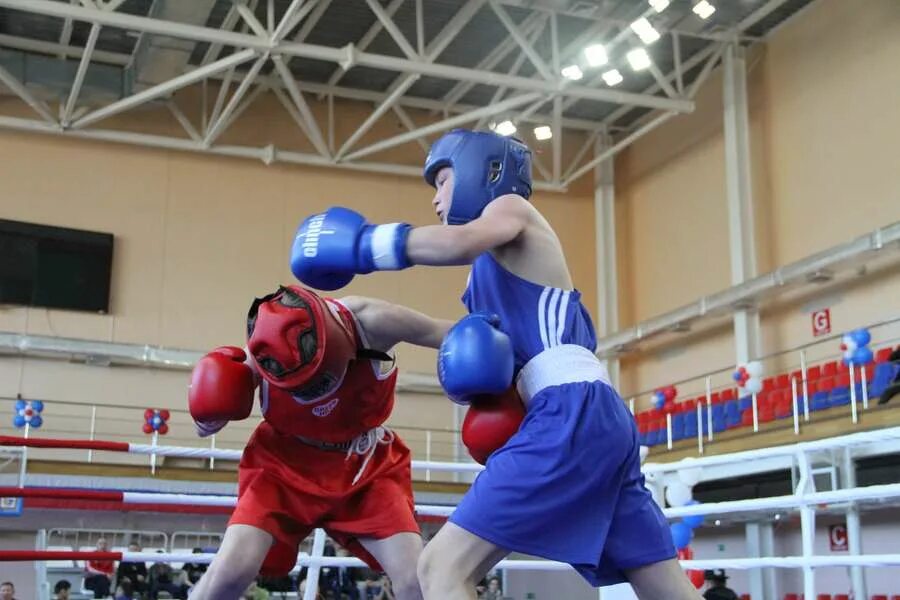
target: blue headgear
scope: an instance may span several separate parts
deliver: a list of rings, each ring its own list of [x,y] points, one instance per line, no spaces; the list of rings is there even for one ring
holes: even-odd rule
[[[452,167],[454,175],[454,187],[451,207],[447,217],[448,224],[464,224],[479,217],[486,205],[494,199],[505,194],[517,194],[528,199],[532,191],[531,164],[531,152],[521,141],[489,132],[478,132],[461,129],[455,129],[444,135],[433,144],[425,162],[424,177],[428,184],[435,186],[435,179],[439,170],[445,167]]]

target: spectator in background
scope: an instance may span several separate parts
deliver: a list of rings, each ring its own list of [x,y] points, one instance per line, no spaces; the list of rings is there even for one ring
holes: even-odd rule
[[[703,595],[705,600],[739,600],[735,592],[726,586],[727,577],[724,570],[720,569],[719,570],[709,571],[705,571],[705,579],[710,582],[710,586]]]
[[[122,579],[118,580],[118,585],[115,596],[115,600],[133,600],[134,596],[134,590],[131,581],[127,577]]]
[[[55,600],[70,600],[70,594],[71,584],[68,580],[62,579],[57,582],[54,587]]]
[[[207,564],[193,563],[184,563],[183,569],[187,576],[189,583],[192,585],[197,583],[201,577],[207,570],[208,566]],[[199,547],[195,547],[192,551],[193,554],[203,554],[203,549]]]
[[[111,582],[115,571],[115,564],[113,560],[103,559],[98,560],[88,560],[85,564],[85,576],[84,585],[85,589],[93,591],[95,599],[105,598],[110,595]],[[108,552],[108,544],[106,539],[102,537],[97,540],[96,547],[96,552]]]
[[[149,588],[151,600],[157,600],[160,591],[165,591],[173,597],[182,600],[186,600],[188,587],[184,582],[186,581],[183,572],[175,573],[169,564],[161,562],[157,562],[152,565],[149,570]],[[160,549],[157,553],[163,553]]]
[[[393,592],[390,578],[386,574],[382,574],[380,581],[380,592],[373,596],[373,600],[395,600],[395,596]]]
[[[0,583],[0,600],[15,600],[15,587],[13,583],[9,581]]]
[[[269,591],[263,588],[258,586],[258,584],[255,580],[242,595],[243,600],[269,600],[270,596]]]
[[[148,577],[146,564],[142,562],[120,562],[116,572],[116,580],[121,581],[126,578],[130,581],[134,592],[142,597],[148,592]],[[138,542],[131,541],[128,546],[128,552],[141,552],[142,549]]]
[[[495,576],[488,579],[486,589],[479,595],[478,600],[502,600],[503,594],[500,584],[500,578]]]

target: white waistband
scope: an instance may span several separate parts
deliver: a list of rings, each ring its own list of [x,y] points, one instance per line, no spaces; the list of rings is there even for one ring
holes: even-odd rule
[[[517,376],[516,385],[523,402],[527,402],[545,388],[570,383],[599,381],[611,385],[606,368],[592,352],[584,347],[572,344],[565,344],[550,348],[533,357],[522,369]]]

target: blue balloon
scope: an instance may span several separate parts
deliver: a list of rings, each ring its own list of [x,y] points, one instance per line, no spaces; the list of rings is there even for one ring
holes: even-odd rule
[[[30,424],[31,428],[35,429],[40,428],[43,422],[41,416],[37,415],[33,415],[31,419]]]
[[[13,425],[17,428],[25,427],[24,426],[26,422],[24,416],[17,414],[16,414],[13,419]]]
[[[159,414],[156,414],[151,420],[151,425],[155,428],[153,429],[158,429],[162,424],[162,420]]]
[[[39,412],[43,410],[44,406],[43,402],[39,400],[35,400],[31,402],[31,405],[34,411]]]
[[[670,529],[675,547],[679,550],[686,548],[690,543],[692,536],[692,529],[683,522],[678,522],[671,524]]]
[[[740,371],[735,371],[732,376],[733,380],[737,382],[740,382],[742,378],[742,373],[741,375]]]
[[[20,399],[16,401],[15,406],[15,410],[17,411],[24,410],[27,406],[26,400],[22,400]]]
[[[870,363],[874,357],[871,349],[865,346],[861,346],[854,352],[852,362],[856,365],[862,365]]]
[[[690,528],[693,529],[699,527],[703,523],[705,519],[705,515],[694,515],[690,516],[686,516],[682,518],[682,522]],[[693,499],[687,503],[686,506],[698,505],[701,503]]]
[[[869,344],[871,340],[871,333],[866,329],[862,328],[853,331],[849,334],[852,339],[856,342],[859,347],[865,346]]]

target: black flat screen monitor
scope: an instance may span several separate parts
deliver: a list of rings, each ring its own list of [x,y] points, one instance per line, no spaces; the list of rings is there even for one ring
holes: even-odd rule
[[[0,304],[8,304],[107,313],[109,309],[110,282],[114,239],[112,234],[57,227],[0,219]]]

